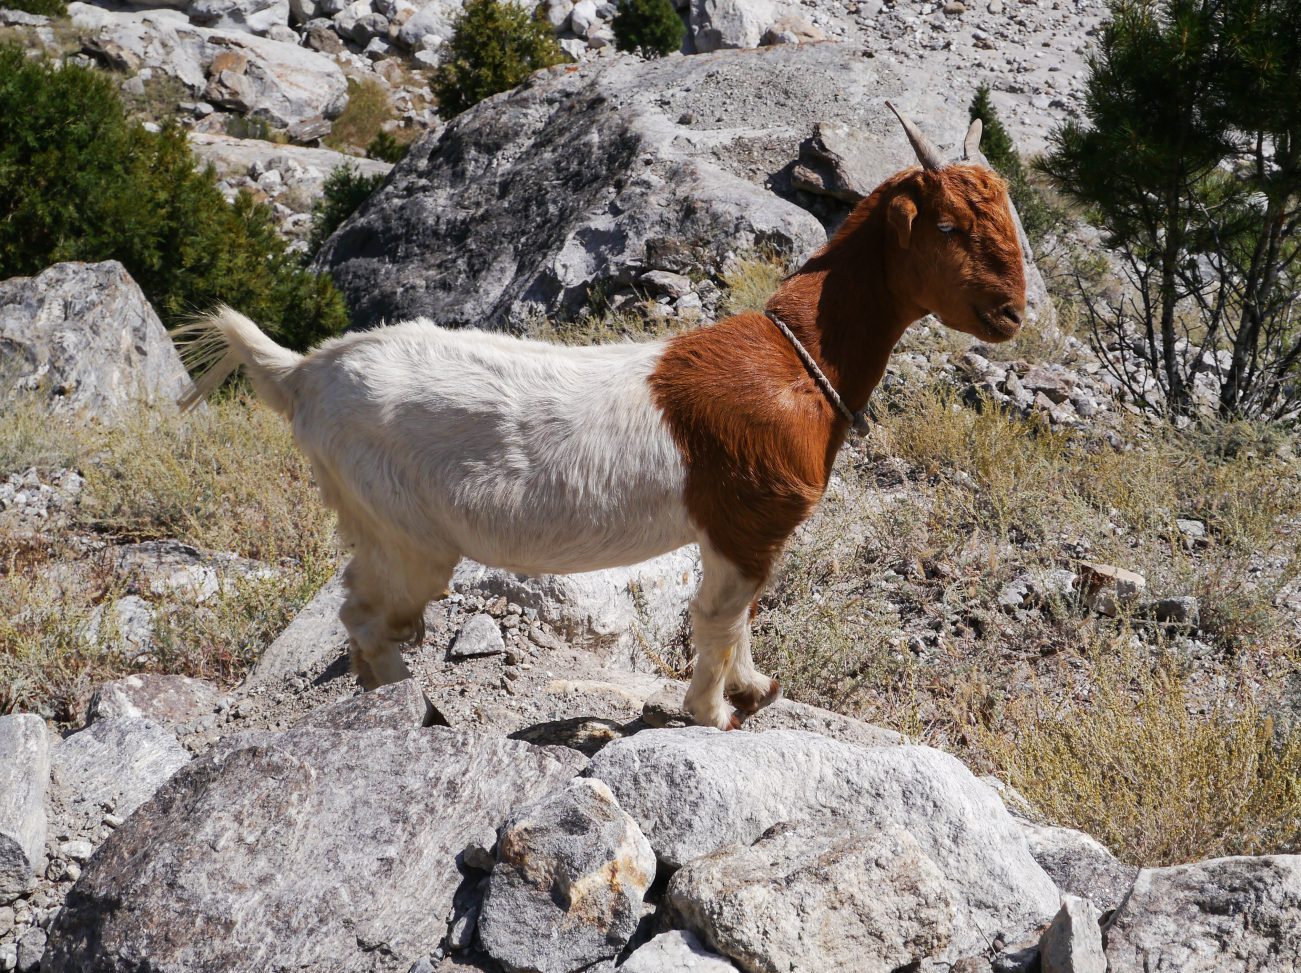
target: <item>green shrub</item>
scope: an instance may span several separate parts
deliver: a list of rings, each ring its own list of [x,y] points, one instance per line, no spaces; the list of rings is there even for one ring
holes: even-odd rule
[[[322,198],[313,203],[312,226],[309,241],[309,252],[314,255],[342,223],[381,185],[385,178],[382,174],[362,175],[355,165],[345,164],[334,169],[324,183]]]
[[[431,75],[431,86],[438,100],[440,115],[451,118],[490,96],[516,87],[533,72],[566,60],[548,24],[507,0],[468,0],[455,22],[445,61]]]
[[[395,163],[399,162],[405,155],[409,147],[407,143],[402,142],[390,133],[381,130],[368,143],[366,152],[369,158]]]
[[[992,167],[1007,180],[1009,192],[1032,246],[1038,248],[1045,235],[1061,220],[1062,214],[1033,182],[1011,138],[994,109],[989,86],[981,84],[977,90],[969,109],[969,119],[974,120],[979,118],[983,125],[981,150]]]
[[[9,8],[33,14],[52,16],[61,16],[66,14],[66,3],[62,0],[6,0],[4,5]]]
[[[170,125],[153,134],[128,118],[111,81],[101,73],[74,66],[60,67],[27,58],[17,46],[0,44],[0,278],[35,274],[54,262],[119,260],[167,322],[222,300],[254,318],[283,343],[300,348],[340,330],[347,325],[346,305],[328,277],[311,275],[276,233],[269,209],[242,194],[232,205],[220,193],[212,170],[198,170],[183,131]]]
[[[670,0],[623,0],[612,24],[618,50],[639,53],[642,57],[653,58],[665,56],[681,48],[686,27]]]

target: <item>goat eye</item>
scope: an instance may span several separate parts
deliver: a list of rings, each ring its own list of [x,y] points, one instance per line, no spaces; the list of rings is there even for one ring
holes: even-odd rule
[[[947,234],[952,233],[955,229],[955,224],[948,222],[942,222],[938,224],[938,228],[941,233]]]

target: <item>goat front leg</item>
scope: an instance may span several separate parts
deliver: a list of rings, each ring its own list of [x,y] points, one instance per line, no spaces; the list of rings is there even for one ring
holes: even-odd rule
[[[749,659],[748,632],[749,606],[759,587],[758,583],[745,575],[732,563],[702,542],[702,582],[690,608],[697,656],[694,674],[685,699],[685,708],[697,724],[728,730],[739,728],[740,721],[725,701],[724,692],[740,651]]]

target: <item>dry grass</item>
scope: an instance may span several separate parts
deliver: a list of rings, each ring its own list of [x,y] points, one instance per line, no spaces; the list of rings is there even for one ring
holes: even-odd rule
[[[340,151],[352,151],[361,155],[387,122],[395,117],[387,90],[383,84],[373,78],[360,81],[348,78],[348,101],[344,110],[333,123],[330,135],[323,140],[327,146]]]
[[[895,397],[869,445],[843,453],[837,479],[814,520],[796,536],[755,623],[756,654],[793,697],[858,715],[960,753],[973,764],[1009,777],[1052,817],[1103,837],[1129,860],[1155,865],[1184,856],[1295,848],[1301,735],[1270,720],[1275,709],[1283,716],[1286,680],[1301,671],[1296,622],[1274,599],[1301,565],[1301,478],[1296,461],[1263,452],[1208,449],[1204,438],[1132,428],[1126,451],[1055,431],[988,406],[973,409],[945,388],[926,386]],[[1195,640],[1166,632],[1139,612],[1114,620],[1092,616],[1069,595],[1018,617],[997,610],[999,590],[1021,574],[1073,567],[1080,558],[1110,562],[1145,574],[1151,598],[1196,594],[1203,622]],[[1212,544],[1196,551],[1185,547],[1174,520],[1187,517],[1205,522]],[[1144,817],[1149,804],[1165,799],[1187,819],[1180,831]],[[1131,647],[1123,666],[1100,667],[1121,645]],[[1166,766],[1168,774],[1142,777],[1145,761]],[[1110,804],[1119,809],[1104,828]]]
[[[723,273],[723,283],[726,290],[726,296],[721,308],[725,314],[735,314],[747,311],[762,311],[790,270],[788,261],[772,253],[758,253],[738,260]]]
[[[143,411],[114,429],[48,418],[34,403],[7,403],[0,417],[0,476],[25,469],[78,468],[86,480],[81,500],[67,515],[67,522],[45,530],[11,526],[0,529],[0,689],[0,712],[24,708],[65,722],[77,719],[94,684],[129,671],[148,670],[185,673],[229,684],[241,678],[258,655],[334,570],[337,560],[332,515],[319,503],[306,460],[294,449],[284,422],[242,394],[234,394],[191,416]],[[170,537],[202,548],[231,552],[276,566],[277,577],[237,582],[203,605],[153,597],[154,641],[147,653],[121,639],[106,608],[125,593],[126,579],[114,575],[112,552],[116,543]],[[88,635],[91,617],[102,616],[97,634]]]

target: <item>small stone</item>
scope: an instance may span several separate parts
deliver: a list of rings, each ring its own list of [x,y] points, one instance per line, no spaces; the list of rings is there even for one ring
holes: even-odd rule
[[[65,842],[61,845],[59,850],[62,857],[78,861],[84,861],[90,857],[94,850],[93,845],[88,840],[78,839]]]
[[[498,623],[487,613],[478,613],[466,621],[448,651],[449,658],[456,659],[498,654],[505,652],[505,644]]]
[[[1152,605],[1152,611],[1157,621],[1165,624],[1183,626],[1195,629],[1199,626],[1199,602],[1195,596],[1182,596],[1157,600]]]
[[[658,270],[646,272],[641,277],[641,282],[645,284],[654,292],[660,294],[665,294],[674,299],[680,298],[690,293],[692,289],[690,279],[684,275]]]
[[[81,866],[75,862],[68,862],[63,870],[62,878],[68,881],[75,882],[80,878],[81,872]]]
[[[482,833],[468,844],[462,854],[462,861],[467,867],[487,872],[491,871],[496,863],[494,849],[497,843],[497,834],[495,830],[486,827]]]
[[[1003,0],[991,0],[987,8],[988,12],[993,15],[1001,15],[1005,10]]]
[[[962,15],[966,12],[966,6],[959,0],[951,0],[943,6],[943,13],[949,17],[958,17]]]
[[[4,937],[14,928],[15,922],[15,915],[14,910],[10,905],[0,906],[0,938]]]
[[[447,938],[448,947],[453,950],[460,951],[468,949],[472,944],[477,925],[480,908],[476,905],[457,916],[451,924]]]
[[[1080,562],[1080,580],[1086,600],[1093,611],[1108,616],[1114,616],[1121,607],[1133,604],[1146,586],[1146,579],[1137,573],[1112,565],[1095,562]]]

